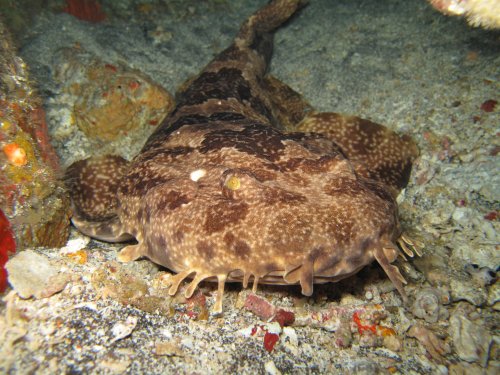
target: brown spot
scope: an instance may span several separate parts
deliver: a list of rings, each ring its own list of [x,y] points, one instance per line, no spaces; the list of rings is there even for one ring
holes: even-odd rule
[[[146,245],[148,249],[152,252],[156,249],[156,247],[152,239],[153,238],[147,237],[145,243],[146,241]]]
[[[227,247],[230,248],[232,247],[232,245],[236,239],[232,232],[226,232],[226,233],[223,238],[224,241]]]
[[[183,231],[178,229],[178,230],[175,231],[173,237],[174,235],[174,239],[177,243],[181,243],[184,239],[184,233]]]
[[[157,129],[151,134],[141,152],[145,152],[155,148],[161,145],[165,140],[173,131],[178,130],[182,126],[188,124],[196,124],[202,122],[206,117],[202,115],[195,115],[197,114],[183,116],[171,123],[173,114],[171,116],[167,117]]]
[[[224,147],[230,148],[234,148],[241,152],[247,153],[271,161],[277,161],[282,153],[285,147],[282,141],[287,138],[276,130],[267,125],[257,124],[249,125],[237,130],[229,129],[215,130],[207,134],[199,150],[202,153],[207,153],[214,150],[219,150]]]
[[[137,218],[138,222],[142,222],[144,215],[144,207],[141,206],[138,211],[137,214]]]
[[[493,112],[495,108],[498,103],[498,101],[491,99],[490,100],[486,100],[486,101],[482,103],[480,107],[482,111],[489,112]]]
[[[340,153],[333,154],[322,156],[317,159],[299,158],[292,158],[278,164],[283,171],[295,171],[300,169],[309,174],[316,174],[323,173],[327,172],[331,170],[340,163],[346,163],[345,159],[341,155]]]
[[[221,201],[221,202],[209,208],[205,219],[204,228],[209,234],[220,231],[228,226],[236,224],[245,218],[249,209],[248,204],[241,202]]]
[[[258,181],[262,182],[276,180],[277,176],[277,173],[272,170],[271,168],[267,169],[261,168],[256,168],[251,170],[252,173]],[[271,164],[273,167],[275,166]]]
[[[237,47],[233,44],[227,48],[218,55],[217,58],[218,61],[227,61],[236,60],[240,59],[242,55],[242,51]]]
[[[192,147],[182,146],[176,146],[178,147],[169,148],[161,152],[164,154],[170,156],[176,156],[185,155],[190,153],[194,150]]]
[[[340,164],[347,164],[346,160],[338,154],[334,155],[329,155],[323,156],[316,160],[307,160],[303,166],[303,170],[308,173],[315,174],[328,172]]]
[[[144,209],[143,214],[144,221],[147,223],[149,223],[151,218],[152,213],[152,209],[151,205],[147,204]]]
[[[240,103],[248,103],[252,109],[270,119],[272,119],[272,115],[271,111],[260,98],[252,93],[251,84],[243,76],[242,71],[236,68],[228,67],[223,67],[217,71],[206,71],[200,74],[181,95],[179,99],[178,107],[202,104],[209,99],[216,99],[225,100],[233,98]]]
[[[160,210],[164,210],[166,206],[169,210],[173,210],[181,206],[190,202],[190,198],[186,195],[177,191],[173,190],[161,195],[158,202],[156,206]]]
[[[196,246],[198,252],[202,257],[208,261],[212,260],[215,254],[214,248],[212,244],[208,242],[204,241],[199,241]]]
[[[307,198],[301,194],[286,190],[277,188],[268,188],[263,191],[264,199],[266,204],[271,205],[282,203],[291,205],[296,204],[307,202]]]
[[[324,191],[327,195],[334,196],[343,195],[354,196],[360,193],[361,187],[359,183],[356,179],[352,177],[347,177],[340,176],[331,179],[326,185]]]
[[[333,267],[339,262],[340,258],[336,251],[329,251],[324,248],[314,248],[308,255],[308,260],[313,264],[313,268],[315,272],[319,273],[325,270]]]
[[[354,229],[355,223],[349,216],[343,215],[337,215],[329,219],[328,226],[328,231],[331,235],[338,243],[338,245],[341,245],[349,243],[355,235]]]
[[[281,171],[286,172],[290,172],[295,171],[301,166],[305,159],[303,158],[290,158],[285,161],[278,163],[279,166]]]
[[[170,180],[164,176],[159,176],[155,174],[152,170],[148,168],[144,168],[144,165],[142,165],[143,169],[134,171],[128,174],[123,180],[123,184],[119,188],[120,192],[125,195],[132,196],[143,196],[150,190],[156,186],[163,184]]]
[[[168,246],[167,242],[164,236],[162,235],[161,235],[157,237],[157,242],[158,246],[156,247],[160,250],[167,250]]]
[[[237,240],[234,244],[233,248],[237,256],[242,259],[247,259],[249,258],[251,253],[251,249],[249,245],[245,241],[241,240]]]
[[[279,270],[279,266],[274,262],[270,261],[267,261],[265,265],[263,267],[262,272],[266,274],[271,272]]]

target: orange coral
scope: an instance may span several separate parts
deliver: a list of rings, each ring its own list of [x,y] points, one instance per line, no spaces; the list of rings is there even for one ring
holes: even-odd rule
[[[10,143],[3,146],[3,151],[7,157],[8,161],[12,164],[16,166],[23,166],[27,164],[27,155],[25,150],[16,143]]]
[[[81,265],[86,263],[88,258],[88,254],[87,253],[84,249],[81,249],[73,253],[68,253],[67,255],[70,259],[74,260],[77,264],[81,264]]]

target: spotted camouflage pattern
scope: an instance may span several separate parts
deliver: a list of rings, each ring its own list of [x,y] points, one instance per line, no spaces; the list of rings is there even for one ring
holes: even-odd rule
[[[244,23],[232,45],[221,53],[179,91],[177,108],[163,122],[130,164],[115,156],[88,159],[73,164],[65,174],[74,205],[73,223],[85,234],[107,241],[121,241],[135,237],[137,244],[126,246],[119,254],[120,260],[129,261],[144,256],[176,273],[170,280],[169,294],[174,295],[185,278],[192,279],[184,294],[189,298],[202,280],[216,280],[219,286],[214,312],[222,312],[222,298],[225,281],[241,280],[245,288],[251,280],[255,289],[258,283],[275,284],[300,284],[304,295],[312,295],[313,284],[340,280],[353,274],[376,259],[404,297],[404,280],[397,267],[391,264],[400,252],[396,244],[400,235],[395,197],[408,181],[412,163],[418,152],[412,140],[405,136],[401,137],[383,126],[359,118],[330,113],[317,113],[292,89],[265,73],[272,52],[272,32],[302,6],[300,0],[276,0],[259,10]]]

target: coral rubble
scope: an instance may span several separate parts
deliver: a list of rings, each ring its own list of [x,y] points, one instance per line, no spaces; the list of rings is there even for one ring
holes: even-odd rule
[[[24,61],[18,56],[10,34],[0,18],[0,150],[0,208],[9,221],[16,238],[17,247],[36,246],[61,246],[66,242],[69,228],[68,218],[69,214],[68,201],[63,189],[58,182],[58,159],[49,141],[44,109],[29,77]]]

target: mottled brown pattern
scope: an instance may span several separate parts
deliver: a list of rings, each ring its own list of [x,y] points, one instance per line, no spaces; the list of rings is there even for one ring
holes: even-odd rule
[[[254,124],[243,128],[239,130],[220,130],[211,132],[207,134],[200,149],[201,154],[226,147],[234,148],[242,152],[252,154],[270,161],[277,161],[286,145],[283,144],[283,135],[270,127],[259,124]]]
[[[166,239],[161,235],[157,237],[157,248],[163,249],[163,251],[168,251],[167,244],[168,246]]]
[[[122,177],[125,173],[127,168],[127,163],[123,158],[116,156],[110,156],[108,157],[98,157],[79,161],[73,164],[67,169],[65,177],[66,184],[70,193],[74,208],[80,217],[93,221],[105,221],[116,215],[116,210],[119,204],[116,198],[116,193]]]
[[[364,119],[352,116],[345,116],[335,113],[316,113],[304,119],[298,126],[297,129],[324,133],[337,144],[347,158],[354,162],[359,162],[368,172],[371,178],[382,181],[396,193],[407,185],[410,175],[413,160],[418,156],[418,150],[416,144],[406,135],[400,136],[383,126]]]
[[[263,191],[262,196],[263,202],[268,205],[273,205],[281,203],[291,205],[303,203],[307,202],[307,197],[301,194],[286,190],[277,188],[268,188]]]
[[[233,248],[237,257],[241,259],[246,260],[250,259],[251,253],[251,249],[250,245],[246,242],[241,240],[237,240],[233,245]]]
[[[197,249],[200,256],[208,262],[210,262],[215,254],[214,247],[213,245],[206,241],[201,241],[197,243],[196,248]]]
[[[287,85],[265,74],[272,50],[272,32],[290,17],[303,3],[299,0],[275,0],[258,11],[243,24],[233,44],[207,65],[199,75],[185,83],[178,95],[178,106],[148,140],[139,155],[129,164],[112,157],[75,163],[68,171],[67,175],[75,209],[74,224],[86,234],[109,241],[121,241],[135,236],[139,244],[125,247],[118,258],[127,262],[145,256],[177,273],[170,280],[170,295],[175,294],[184,278],[194,278],[185,293],[188,298],[201,281],[208,278],[217,279],[219,286],[214,311],[222,311],[222,293],[226,280],[254,280],[255,287],[258,283],[300,284],[304,295],[312,295],[314,282],[336,281],[349,276],[376,259],[405,299],[404,278],[392,263],[398,251],[394,243],[401,234],[398,224],[396,196],[408,181],[412,163],[418,153],[415,143],[405,136],[401,137],[381,125],[355,117],[329,113],[314,113],[311,106]]]
[[[261,182],[276,180],[278,175],[277,173],[273,171],[273,168],[268,165],[263,165],[262,167],[258,168],[253,168],[251,171],[255,178]]]
[[[256,112],[265,115],[270,121],[272,117],[271,109],[257,96],[252,93],[251,83],[246,80],[242,75],[241,70],[234,68],[224,67],[215,72],[208,71],[199,75],[183,93],[179,101],[178,106],[190,106],[203,103],[209,99],[217,99],[224,100],[233,99],[239,102],[246,102]]]
[[[179,207],[190,202],[191,199],[186,195],[177,191],[173,190],[166,193],[162,196],[163,199],[158,202],[157,208],[160,210],[164,210],[167,208],[171,210],[174,210]]]
[[[210,234],[224,230],[229,226],[233,226],[237,225],[244,220],[248,212],[249,208],[248,204],[244,203],[235,203],[228,201],[222,201],[215,205],[212,205],[207,208],[203,228],[207,234]]]
[[[140,170],[136,170],[128,173],[126,177],[126,180],[122,180],[122,184],[120,187],[123,193],[138,196],[142,196],[155,187],[160,186],[165,183],[169,181],[169,179],[162,176],[158,176],[152,175],[145,179],[143,177],[144,172]]]
[[[305,173],[310,174],[316,174],[325,173],[331,170],[345,162],[345,159],[339,154],[331,154],[319,157],[317,159],[313,160],[301,158],[291,158],[279,164],[281,171],[286,172],[291,172],[299,170],[299,169]]]
[[[175,231],[173,236],[174,240],[178,243],[181,243],[184,239],[184,232],[181,230],[179,229]]]

